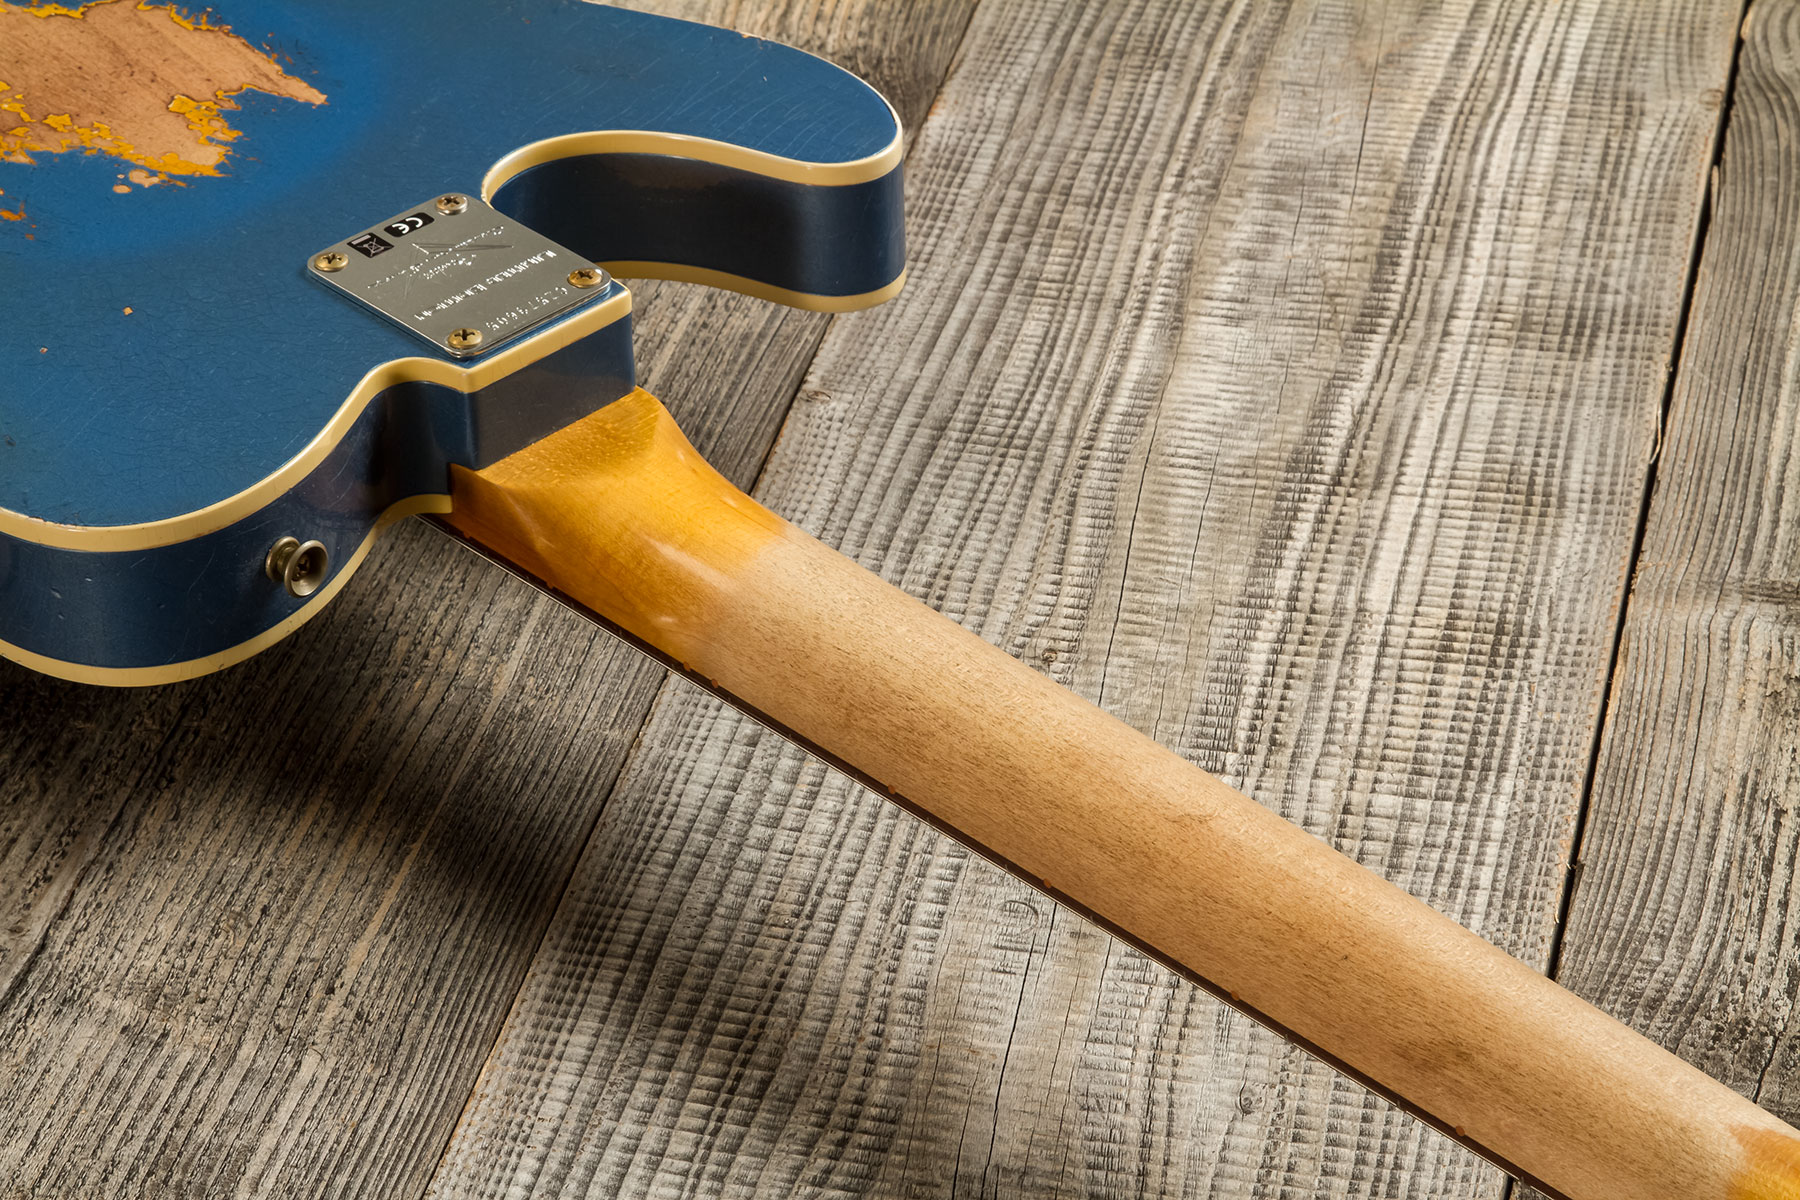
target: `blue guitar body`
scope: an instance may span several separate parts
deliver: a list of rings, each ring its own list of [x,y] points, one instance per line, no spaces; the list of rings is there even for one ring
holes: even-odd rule
[[[314,103],[247,89],[234,95],[237,138],[217,172],[132,188],[116,182],[129,165],[106,153],[60,152],[0,163],[0,203],[21,205],[24,218],[0,224],[0,270],[9,320],[0,353],[0,654],[42,671],[91,682],[137,684],[191,677],[244,658],[296,628],[340,590],[383,523],[405,513],[445,511],[451,464],[480,468],[625,394],[633,387],[628,290],[610,278],[576,289],[572,272],[597,264],[616,274],[698,280],[805,307],[838,310],[874,304],[899,289],[903,265],[899,127],[887,102],[848,72],[796,50],[721,30],[582,2],[465,0],[375,5],[223,0],[206,15],[323,98]],[[344,295],[320,264],[336,254],[366,273],[355,236],[373,228],[382,267],[461,254],[496,288],[525,263],[505,237],[481,238],[480,215],[431,207],[460,193],[560,247],[532,268],[533,300],[496,319],[482,347],[460,354]],[[296,595],[268,570],[270,550],[286,538],[319,543],[327,567],[311,594]],[[383,221],[410,213],[432,223],[405,240],[378,237]],[[433,301],[439,308],[486,287],[478,283]],[[0,79],[10,79],[5,36],[0,34]]]

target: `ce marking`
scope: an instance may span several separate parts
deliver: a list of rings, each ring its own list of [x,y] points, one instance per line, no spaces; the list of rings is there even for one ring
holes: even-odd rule
[[[422,212],[418,212],[391,222],[383,227],[385,232],[396,238],[404,237],[432,223],[433,218]]]

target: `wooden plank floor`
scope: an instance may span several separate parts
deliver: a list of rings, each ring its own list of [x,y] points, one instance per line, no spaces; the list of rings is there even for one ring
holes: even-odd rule
[[[1800,1031],[1797,1027],[1800,822],[1800,386],[1794,334],[1800,313],[1800,141],[1793,118],[1800,109],[1800,6],[1758,3],[1750,11],[1709,230],[1656,474],[1656,488],[1623,635],[1562,960],[1562,976],[1572,987],[1791,1122],[1800,1114]]]
[[[1739,10],[1704,0],[1414,5],[1147,0],[1076,6],[1009,0],[930,4],[698,2],[657,7],[796,42],[862,70],[894,97],[909,128],[911,285],[887,308],[829,321],[679,287],[639,288],[641,372],[713,458],[774,508],[1541,967],[1559,962],[1572,985],[1793,1119],[1800,1078],[1791,1032],[1798,644],[1792,508],[1795,111],[1800,21],[1790,1],[1758,0],[1734,93]],[[1501,1196],[1500,1175],[682,683],[669,683],[551,604],[416,526],[393,536],[330,614],[249,666],[148,694],[99,692],[0,671],[0,1071],[0,1196]],[[1664,437],[1661,416],[1702,234],[1704,255]],[[1729,138],[1710,227],[1702,210],[1730,95]],[[1582,875],[1563,931],[1569,864],[1580,832]]]

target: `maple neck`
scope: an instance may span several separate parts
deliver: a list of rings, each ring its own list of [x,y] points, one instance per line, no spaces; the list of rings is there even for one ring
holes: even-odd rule
[[[1772,1200],[1800,1195],[1800,1133],[1316,839],[810,538],[729,484],[695,452],[658,401],[641,390],[482,472],[456,471],[450,523],[467,537],[568,596],[724,695],[816,747],[895,800],[1515,1174],[1574,1200]]]

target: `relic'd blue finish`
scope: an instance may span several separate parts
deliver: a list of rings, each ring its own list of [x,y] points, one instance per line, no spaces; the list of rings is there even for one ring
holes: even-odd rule
[[[245,90],[230,121],[241,133],[219,174],[117,195],[118,158],[62,152],[0,165],[0,189],[30,220],[0,224],[0,271],[9,322],[0,350],[0,653],[50,673],[102,683],[148,683],[193,676],[240,659],[291,631],[334,595],[386,518],[445,508],[450,463],[480,467],[626,393],[633,385],[627,291],[613,282],[520,339],[462,361],[308,277],[310,256],[435,194],[466,192],[615,273],[700,280],[807,307],[844,310],[884,300],[902,281],[899,127],[887,102],[848,72],[796,50],[722,30],[580,2],[270,3],[222,0],[207,13],[326,97],[317,105]],[[300,600],[264,572],[266,552],[282,536],[322,542],[332,564],[323,588]]]

